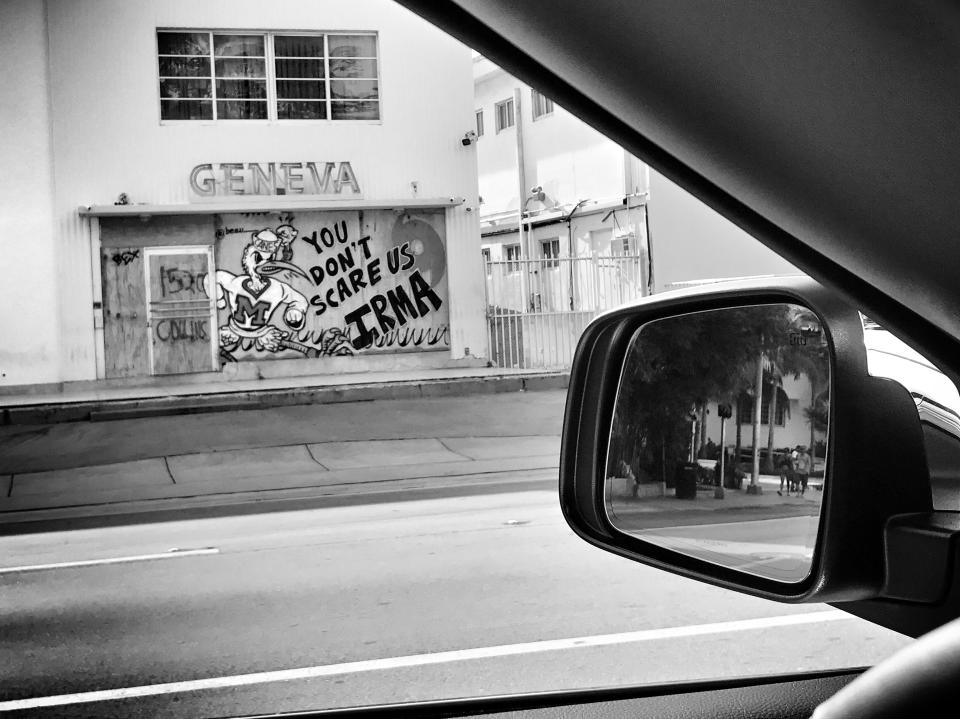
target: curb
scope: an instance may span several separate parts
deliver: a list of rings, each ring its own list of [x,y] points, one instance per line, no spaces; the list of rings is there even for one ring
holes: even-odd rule
[[[229,392],[152,397],[129,400],[103,400],[30,405],[4,408],[0,420],[2,425],[43,424],[82,421],[104,421],[148,417],[258,409],[297,405],[326,404],[394,399],[413,399],[542,390],[566,389],[569,378],[568,372],[515,376],[493,376],[344,385]]]

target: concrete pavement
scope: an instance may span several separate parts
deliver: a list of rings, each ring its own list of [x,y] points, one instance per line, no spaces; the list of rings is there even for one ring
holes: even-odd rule
[[[532,470],[550,470],[549,481],[555,486],[560,438],[556,436],[461,437],[351,441],[194,453],[102,465],[15,474],[6,478],[6,497],[0,497],[0,524],[34,520],[143,511],[171,507],[170,503],[158,504],[157,500],[176,500],[179,507],[295,498],[371,494],[387,489],[398,491],[481,484],[519,474],[530,482],[543,482],[544,474]]]
[[[182,416],[138,417],[123,420],[0,426],[0,529],[32,522],[290,500],[299,501],[350,496],[374,499],[376,494],[465,489],[504,484],[555,487],[565,390],[549,390],[283,407]]]

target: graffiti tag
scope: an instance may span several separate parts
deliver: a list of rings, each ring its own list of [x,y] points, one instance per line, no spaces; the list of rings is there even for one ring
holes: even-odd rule
[[[127,265],[140,256],[140,249],[134,250],[125,250],[121,252],[114,253],[111,257],[112,261],[118,266],[123,265]]]
[[[209,339],[207,320],[193,320],[185,318],[181,319],[162,319],[156,323],[154,332],[156,337],[159,341],[168,343],[183,342],[203,342]]]
[[[204,293],[203,283],[208,273],[174,267],[167,267],[161,266],[159,273],[161,293],[163,297],[185,293],[196,295]]]

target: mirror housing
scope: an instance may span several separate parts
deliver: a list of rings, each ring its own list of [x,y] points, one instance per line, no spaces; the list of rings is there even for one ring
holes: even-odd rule
[[[731,282],[660,294],[599,316],[584,331],[573,361],[565,415],[560,470],[560,501],[566,520],[578,535],[596,546],[643,563],[712,584],[758,596],[786,602],[850,602],[881,597],[887,581],[885,542],[886,524],[894,515],[931,513],[933,508],[923,435],[915,404],[908,390],[893,380],[869,376],[861,313],[827,289],[805,276]],[[827,475],[811,569],[804,581],[788,583],[726,567],[655,544],[614,528],[607,515],[604,495],[610,433],[624,361],[632,338],[643,324],[688,313],[771,303],[802,304],[819,316],[832,358],[830,423],[828,428]]]

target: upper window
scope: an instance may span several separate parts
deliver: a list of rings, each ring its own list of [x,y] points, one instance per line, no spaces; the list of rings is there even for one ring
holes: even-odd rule
[[[496,103],[495,107],[496,131],[497,133],[514,125],[514,106],[513,99],[509,99]]]
[[[484,122],[483,109],[475,110],[476,126],[476,134],[478,138],[484,136]]]
[[[205,31],[158,31],[158,61],[162,120],[249,120],[253,119],[380,120],[377,38],[374,34],[337,35],[333,34],[221,33]]]
[[[532,119],[536,120],[553,113],[554,106],[553,101],[536,90],[531,89]]]

